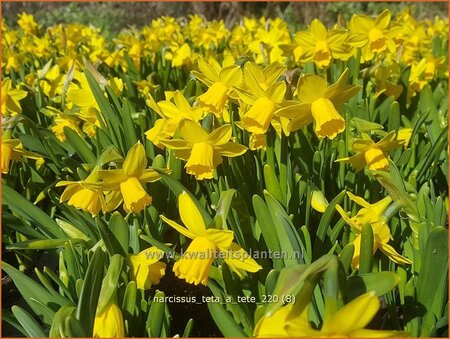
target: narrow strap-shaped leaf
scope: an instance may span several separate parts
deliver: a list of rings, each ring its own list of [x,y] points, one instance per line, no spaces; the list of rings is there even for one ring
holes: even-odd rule
[[[45,234],[51,238],[55,238],[64,237],[64,234],[54,220],[44,212],[20,194],[6,184],[2,184],[2,203],[7,205],[13,212],[26,219],[32,222]]]
[[[19,322],[27,333],[28,337],[46,337],[46,335],[41,327],[33,317],[21,307],[15,305],[15,306],[12,307],[12,311],[14,315]]]

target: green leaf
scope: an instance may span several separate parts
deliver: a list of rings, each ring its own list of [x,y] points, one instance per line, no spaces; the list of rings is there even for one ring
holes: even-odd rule
[[[186,338],[190,337],[191,332],[194,324],[194,320],[191,318],[190,318],[187,323],[183,333],[182,338]]]
[[[389,166],[390,172],[378,171],[373,171],[375,177],[382,186],[387,190],[393,201],[400,201],[403,207],[413,223],[411,226],[414,227],[414,224],[419,221],[419,214],[416,205],[406,191],[405,184],[402,177],[397,168],[395,164],[389,159]],[[417,233],[417,229],[413,228],[413,232]]]
[[[89,264],[83,283],[77,308],[76,317],[85,327],[86,336],[92,337],[92,333],[95,315],[102,283],[105,261],[105,255],[101,248],[97,248],[94,252]]]
[[[264,195],[267,203],[268,208],[271,213],[273,223],[280,243],[283,249],[283,255],[284,263],[286,267],[292,264],[305,263],[302,255],[305,251],[305,247],[302,243],[289,217],[279,201],[275,200],[273,196],[272,197],[268,191],[264,191]]]
[[[439,120],[438,109],[433,97],[433,94],[430,86],[428,85],[421,89],[420,96],[419,106],[423,112],[428,109],[430,110],[429,119],[425,123],[428,133],[433,144],[435,143],[438,137],[441,132],[441,129],[439,124]]]
[[[326,240],[327,232],[330,226],[331,220],[335,212],[335,206],[339,204],[342,200],[346,193],[345,191],[342,191],[332,200],[326,209],[321,218],[317,230],[316,235],[317,235],[314,243],[313,252],[313,258],[318,258],[324,253],[320,253],[324,247],[324,245]]]
[[[100,218],[96,218],[96,224],[107,251],[112,256],[116,254],[124,254],[123,249],[119,241],[116,237],[112,232],[112,230],[108,228]]]
[[[226,222],[231,205],[234,197],[238,190],[232,189],[229,190],[223,191],[220,193],[220,197],[219,201],[217,205],[216,214],[214,218],[215,223],[218,228],[221,228],[226,229],[227,222]]]
[[[110,233],[108,233],[114,237],[110,240],[118,243],[123,251],[122,255],[126,256],[128,252],[129,242],[129,227],[127,223],[120,213],[114,212],[109,222],[109,227]],[[115,248],[120,247],[116,245]]]
[[[430,232],[424,252],[423,259],[416,287],[417,291],[417,302],[423,305],[427,311],[432,312],[438,320],[443,316],[445,303],[447,299],[448,279],[448,230],[442,227],[437,227]]]
[[[14,315],[23,328],[27,333],[28,338],[29,337],[46,337],[46,335],[41,327],[37,322],[30,314],[20,307],[15,305],[16,306],[12,306],[12,311]]]
[[[270,212],[267,206],[261,197],[257,195],[254,195],[252,201],[253,199],[253,206],[262,235],[267,246],[272,252],[276,252],[280,253],[281,251],[280,243],[278,237]],[[274,268],[279,269],[283,268],[283,261],[279,258],[274,256],[273,260],[274,264]]]
[[[124,148],[120,127],[121,123],[118,118],[117,113],[113,109],[107,98],[105,96],[99,85],[96,80],[88,70],[85,71],[86,78],[97,103],[100,109],[99,119],[101,122],[103,117],[105,121],[108,128],[101,128],[108,132],[110,137],[116,146],[124,153],[127,151]]]
[[[102,313],[103,311],[110,303],[111,298],[113,298],[116,292],[118,286],[120,274],[121,274],[124,259],[120,254],[116,254],[111,257],[107,272],[102,282],[100,294],[97,309],[97,313]]]
[[[43,211],[37,207],[24,197],[13,189],[7,185],[2,183],[2,203],[6,205],[16,214],[21,217],[22,217],[31,222],[50,238],[57,238],[64,237],[63,233],[56,222]]]
[[[2,311],[2,321],[7,323],[12,326],[22,334],[25,338],[28,334],[25,330],[19,323],[13,314],[10,310],[4,309],[2,308],[1,313]]]
[[[276,283],[279,277],[280,273],[280,271],[273,269],[267,274],[266,280],[265,283],[266,292],[265,290],[266,295],[272,295],[276,285]]]
[[[437,336],[436,331],[436,324],[437,320],[436,317],[432,311],[428,311],[425,315],[422,320],[421,327],[421,334],[420,332],[421,337],[435,337]]]
[[[124,132],[125,143],[126,143],[128,149],[131,149],[134,144],[138,141],[138,137],[137,137],[135,128],[133,124],[132,116],[133,110],[131,103],[128,99],[124,98],[123,101],[123,106],[121,110],[122,125]],[[109,89],[111,88],[107,87],[107,91],[110,96],[115,94]]]
[[[281,270],[273,295],[279,296],[276,302],[269,304],[266,310],[266,316],[270,316],[283,305],[286,296],[295,296],[296,303],[300,309],[304,308],[310,301],[311,293],[313,292],[315,284],[318,282],[318,277],[326,270],[333,266],[338,264],[338,260],[336,256],[332,255],[325,255],[308,265],[300,264],[290,266]],[[298,298],[298,294],[302,292],[302,289],[308,293],[302,293],[301,298]]]
[[[87,245],[85,241],[81,239],[74,239],[67,238],[63,239],[59,239],[37,240],[29,240],[12,244],[7,246],[7,249],[26,249],[35,250],[52,249],[64,247],[65,243],[71,241],[75,245],[83,245],[85,248]]]
[[[348,301],[349,301],[365,293],[370,291],[374,291],[378,296],[382,296],[392,290],[400,281],[400,277],[396,273],[388,271],[383,272],[374,272],[365,274],[361,274],[357,276],[353,276],[348,278],[348,293],[347,297]]]
[[[246,333],[243,330],[236,322],[230,314],[230,313],[223,308],[219,303],[212,302],[207,304],[210,313],[214,321],[221,332],[225,337],[229,337],[238,338],[247,337]]]
[[[126,319],[130,320],[134,314],[135,313],[137,298],[137,291],[136,282],[132,281],[130,281],[127,285],[124,295],[122,305],[122,310]]]
[[[151,304],[148,316],[146,325],[148,332],[149,337],[160,337],[161,333],[164,316],[166,306],[165,302],[161,302],[158,300],[164,300],[165,294],[161,291],[156,291],[155,295]]]
[[[76,307],[72,305],[65,305],[58,310],[55,315],[53,321],[51,325],[49,336],[51,338],[58,338],[69,337],[68,329],[66,329],[66,320],[70,315],[75,315],[76,311]]]
[[[85,163],[95,164],[97,160],[95,156],[92,152],[88,145],[78,134],[78,133],[68,127],[64,127],[64,133],[68,141],[75,150],[75,151]]]
[[[45,323],[49,324],[51,323],[55,313],[60,307],[70,302],[62,296],[50,293],[48,290],[29,277],[18,270],[6,262],[2,262],[2,268],[10,277],[14,282],[17,288],[22,296],[34,312],[37,315],[42,317]],[[38,302],[32,302],[33,300]]]
[[[363,224],[361,232],[361,241],[360,256],[359,273],[363,274],[372,272],[373,255],[374,237],[372,226],[369,224]]]
[[[340,259],[343,265],[345,272],[347,272],[351,269],[351,265],[355,247],[353,243],[348,243],[350,244],[345,245],[343,249],[339,255],[339,259]]]
[[[280,184],[273,168],[267,164],[263,167],[264,174],[264,178],[266,186],[267,191],[280,202],[285,205],[286,203],[285,199],[282,192]]]

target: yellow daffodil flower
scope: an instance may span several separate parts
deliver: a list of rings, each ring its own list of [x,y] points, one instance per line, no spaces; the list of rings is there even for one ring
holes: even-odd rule
[[[275,113],[279,107],[279,103],[283,102],[286,90],[286,83],[283,81],[277,81],[286,68],[278,64],[272,64],[271,68],[269,66],[262,70],[254,64],[248,62],[244,67],[244,88],[235,87],[236,93],[241,100],[250,107],[248,111],[243,114],[241,121],[244,128],[252,134],[266,134]]]
[[[185,66],[189,66],[195,61],[194,54],[189,44],[185,43],[181,45],[175,44],[170,45],[170,52],[165,52],[165,58],[171,61],[171,66],[175,68]]]
[[[36,34],[38,29],[38,25],[33,15],[25,13],[21,13],[17,22],[17,24],[21,27],[23,31],[27,34],[35,35]]]
[[[59,65],[54,65],[44,74],[38,74],[39,78],[42,79],[39,83],[42,90],[45,95],[49,98],[53,98],[58,95],[62,94],[65,78],[65,76],[62,72],[61,74]]]
[[[365,15],[353,15],[349,23],[350,34],[349,37],[349,42],[353,47],[362,47],[361,61],[364,62],[372,60],[376,54],[386,51],[393,53],[397,50],[397,44],[395,40],[401,34],[401,25],[395,25],[389,27],[391,19],[391,14],[389,10],[385,10],[374,19]]]
[[[21,141],[18,139],[10,139],[5,135],[3,135],[1,143],[1,169],[3,174],[7,174],[9,172],[10,164],[11,160],[20,161],[24,158],[35,159],[33,160],[43,159],[40,155],[33,152],[28,151],[24,150]]]
[[[219,253],[217,252],[222,252],[224,260],[229,266],[234,271],[240,276],[244,275],[242,271],[256,272],[262,268],[255,260],[250,257],[248,253],[237,244],[233,242],[234,234],[231,230],[207,229],[203,217],[191,197],[184,191],[178,198],[180,217],[185,227],[161,215],[161,219],[176,230],[181,234],[193,240],[179,261],[174,264],[173,270],[176,276],[185,280],[189,283],[197,285],[200,284],[206,285],[208,281],[208,275],[213,261]]]
[[[276,62],[284,63],[286,59],[283,55],[282,45],[291,43],[289,31],[287,23],[279,18],[273,19],[275,20],[270,19],[264,24],[259,25],[253,33],[252,39],[249,41],[248,48],[255,56],[255,62],[258,64],[268,64]]]
[[[198,68],[200,72],[192,71],[192,74],[209,88],[205,93],[197,97],[197,101],[200,106],[208,109],[219,117],[222,117],[228,97],[234,86],[238,86],[241,84],[243,77],[241,69],[238,65],[230,64],[224,64],[223,67],[216,61],[214,59],[210,59],[209,63],[202,59],[198,59]]]
[[[404,140],[397,139],[395,131],[390,131],[383,139],[376,143],[369,138],[367,139],[356,139],[353,141],[352,148],[357,154],[350,157],[341,158],[336,160],[338,162],[351,163],[352,166],[357,172],[361,170],[367,165],[370,170],[378,170],[389,171],[389,165],[387,152],[404,144]]]
[[[133,278],[136,282],[137,288],[142,289],[150,289],[152,285],[158,284],[160,280],[165,274],[166,264],[159,261],[163,256],[164,252],[156,247],[151,247],[147,249],[142,251],[138,254],[134,255],[128,255],[129,264],[131,268],[131,273]]]
[[[403,86],[395,83],[389,80],[390,76],[392,72],[391,71],[392,67],[385,67],[381,66],[377,67],[374,73],[375,77],[375,82],[377,86],[377,90],[375,94],[375,98],[379,97],[382,93],[387,96],[393,96],[395,100],[399,97],[403,90]]]
[[[129,151],[124,161],[121,169],[98,170],[98,177],[102,182],[92,184],[91,187],[97,187],[105,191],[120,191],[124,202],[123,205],[124,210],[128,213],[132,212],[137,213],[141,211],[147,206],[151,204],[152,200],[151,196],[145,191],[143,184],[150,182],[154,182],[160,179],[160,175],[152,168],[147,168],[147,159],[144,146],[138,141]]]
[[[79,85],[77,85],[73,82],[71,83],[67,92],[67,100],[80,108],[78,115],[84,122],[83,127],[83,131],[90,136],[95,136],[95,131],[94,126],[100,127],[100,123],[98,120],[96,112],[100,112],[100,109],[91,90],[88,82],[86,77],[84,73],[75,72],[75,79],[78,81]]]
[[[397,136],[397,140],[399,140],[399,142],[403,144],[405,149],[408,147],[412,135],[413,129],[414,128],[402,128],[398,130]]]
[[[423,58],[417,63],[413,63],[410,70],[409,81],[407,96],[409,101],[413,97],[425,87],[429,83],[425,76],[427,69],[427,62],[425,58]]]
[[[159,141],[162,139],[168,139],[172,138],[181,121],[184,119],[190,120],[197,123],[201,119],[204,114],[204,109],[198,106],[192,107],[182,93],[176,90],[173,95],[173,103],[170,99],[156,103],[154,99],[149,95],[145,103],[163,118],[157,120],[152,128],[145,133],[146,137],[155,144],[158,148],[164,149],[164,145]]]
[[[346,85],[348,77],[348,69],[346,69],[337,81],[332,85],[328,86],[326,81],[322,77],[312,74],[304,75],[299,78],[296,91],[299,102],[293,101],[286,102],[283,106],[277,113],[278,116],[291,119],[287,127],[288,132],[295,131],[314,121],[315,125],[314,129],[317,136],[321,139],[325,138],[334,139],[337,135],[345,130],[345,121],[338,111],[345,102],[355,95],[360,90],[360,86],[356,85]]]
[[[4,117],[13,116],[22,113],[22,108],[19,101],[23,99],[27,96],[27,92],[23,90],[19,89],[13,89],[10,77],[2,80],[1,101],[1,112]]]
[[[94,218],[102,209],[105,213],[107,210],[105,197],[101,189],[90,187],[89,183],[95,183],[98,179],[98,168],[95,168],[85,180],[77,181],[61,181],[56,184],[56,187],[66,186],[60,198],[60,202],[64,202],[67,201],[68,205],[74,206],[76,208],[90,213]]]
[[[388,243],[392,238],[392,236],[383,214],[392,201],[392,199],[388,196],[374,204],[370,204],[362,198],[347,192],[350,199],[362,207],[354,217],[349,218],[341,206],[337,205],[336,209],[349,226],[357,233],[357,236],[353,242],[355,248],[352,261],[352,265],[359,268],[361,243],[361,232],[363,224],[370,224],[373,231],[374,237],[373,254],[379,249],[392,261],[399,264],[412,264],[411,260],[402,256],[390,245]]]
[[[64,127],[67,127],[75,131],[79,135],[83,134],[79,126],[81,121],[74,115],[63,114],[62,112],[58,111],[58,113],[54,116],[53,120],[54,124],[51,129],[55,135],[59,140],[63,142],[66,140],[66,136],[64,132]]]
[[[94,95],[90,87],[85,74],[77,71],[76,70],[74,78],[78,81],[79,85],[72,82],[69,86],[67,93],[67,100],[80,108],[80,112],[76,114],[84,121],[83,130],[88,136],[95,136],[95,127],[100,127],[100,123],[98,119],[97,114],[100,110]],[[123,89],[123,81],[118,78],[112,78],[106,82],[111,88],[116,95],[119,95]]]
[[[189,120],[183,120],[179,128],[179,132],[182,139],[161,140],[162,144],[175,151],[175,156],[186,161],[185,169],[188,174],[195,175],[196,180],[212,179],[214,174],[215,169],[222,161],[222,156],[229,157],[235,157],[241,155],[247,151],[246,147],[230,141],[232,134],[232,129],[230,125],[225,125],[216,129],[209,134],[200,126]]]
[[[93,337],[98,338],[121,338],[125,337],[125,332],[124,321],[121,309],[118,306],[114,296],[109,303],[101,313],[95,315],[94,325],[93,330]]]
[[[365,329],[375,316],[380,308],[380,303],[378,297],[375,292],[371,291],[359,296],[342,307],[328,319],[326,319],[319,330],[314,328],[308,320],[308,307],[299,315],[295,317],[291,316],[293,307],[293,303],[281,308],[270,317],[263,316],[258,322],[254,330],[254,336],[260,338],[295,338],[305,337],[314,338],[318,337],[333,338],[339,337],[370,338],[405,337],[409,334],[402,331]]]
[[[313,61],[319,68],[328,68],[330,65],[333,59],[348,60],[351,55],[351,49],[346,40],[348,35],[346,31],[334,29],[328,30],[320,20],[314,19],[311,23],[309,29],[306,31],[297,32],[295,36],[296,46],[294,50],[296,59],[296,61],[307,62]]]

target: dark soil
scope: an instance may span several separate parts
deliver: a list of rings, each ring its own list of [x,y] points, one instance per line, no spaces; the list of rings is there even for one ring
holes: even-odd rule
[[[182,336],[187,323],[191,317],[194,321],[192,330],[190,334],[191,337],[223,337],[212,318],[207,307],[207,303],[202,303],[202,296],[212,296],[211,292],[206,286],[200,285],[197,286],[189,284],[175,276],[172,270],[172,265],[169,264],[166,269],[166,273],[157,286],[157,289],[163,291],[167,297],[186,297],[192,300],[194,296],[197,303],[167,303],[171,315],[173,320],[171,326],[172,336],[178,334]]]

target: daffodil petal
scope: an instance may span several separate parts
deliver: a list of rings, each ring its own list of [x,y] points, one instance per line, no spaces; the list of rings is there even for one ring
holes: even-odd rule
[[[366,201],[362,198],[358,196],[357,196],[350,192],[346,192],[348,196],[351,200],[355,202],[360,206],[366,208],[371,208],[372,205]]]
[[[196,235],[185,227],[184,227],[180,225],[174,221],[169,219],[162,215],[160,215],[160,218],[166,223],[170,226],[172,227],[181,234],[191,239],[193,239],[197,236]]]
[[[328,333],[332,334],[336,334],[340,333],[345,334],[364,328],[373,318],[376,314],[380,307],[380,303],[375,292],[371,291],[364,294],[356,298],[344,306],[333,315],[322,327],[321,331],[325,337]]]
[[[304,75],[299,78],[297,89],[297,96],[302,103],[307,103],[311,104],[315,101],[321,98],[325,92],[327,88],[327,84],[325,80],[321,77],[317,75],[311,74],[307,74],[309,75]]]
[[[228,86],[238,86],[242,83],[243,77],[242,71],[239,65],[232,65],[222,69],[219,75],[220,80],[226,84]]]
[[[234,235],[233,231],[227,230],[211,229],[207,229],[205,235],[205,237],[216,244],[219,248],[223,248],[225,249],[229,248],[231,244],[234,237]]]
[[[180,117],[183,114],[179,108],[173,103],[169,101],[162,101],[158,103],[158,105],[161,109],[161,110],[166,117],[169,118],[175,119]]]
[[[282,104],[280,108],[275,111],[275,115],[281,117],[285,117],[291,119],[298,119],[304,117],[308,122],[312,122],[313,120],[311,112],[311,105],[306,103],[300,103],[296,101],[287,101]]]
[[[153,182],[157,181],[161,178],[158,172],[151,168],[148,168],[144,170],[139,178],[140,181],[145,183],[148,182]]]
[[[123,169],[110,169],[108,170],[98,170],[97,174],[99,179],[100,180],[104,180],[105,184],[114,185],[119,185],[121,181],[125,181],[127,177]]]
[[[184,139],[192,143],[200,142],[205,141],[208,137],[208,135],[206,131],[198,124],[192,121],[188,120],[183,120],[180,124],[179,126],[180,136]]]
[[[379,246],[380,250],[391,260],[396,263],[401,264],[412,264],[413,262],[409,259],[404,257],[397,252],[393,247],[386,243],[381,243]]]
[[[189,194],[184,191],[178,196],[179,210],[181,219],[186,227],[193,233],[197,235],[202,235],[205,233],[206,229],[205,223],[200,211],[197,206],[189,195]]]
[[[215,149],[216,150],[223,156],[228,157],[234,157],[239,156],[243,154],[247,151],[248,148],[242,145],[232,142],[225,143],[227,144],[216,146]]]
[[[128,152],[123,164],[123,169],[126,175],[139,177],[142,172],[147,166],[147,157],[143,145],[138,141]]]
[[[214,146],[227,144],[226,143],[231,139],[232,134],[232,130],[231,126],[228,124],[220,127],[212,131],[208,136],[208,141],[214,145]]]
[[[286,91],[286,83],[284,82],[278,82],[271,86],[267,91],[267,96],[275,103],[281,103],[284,99],[284,98]]]
[[[229,266],[232,270],[239,274],[239,270],[244,270],[250,272],[256,272],[262,269],[262,267],[245,251],[242,247],[235,243],[231,243],[229,250],[226,252],[225,261]]]

